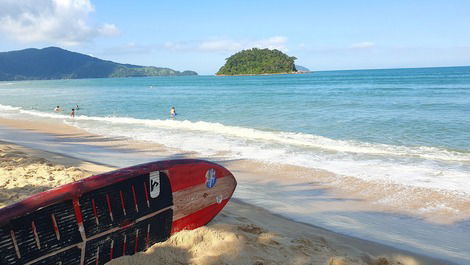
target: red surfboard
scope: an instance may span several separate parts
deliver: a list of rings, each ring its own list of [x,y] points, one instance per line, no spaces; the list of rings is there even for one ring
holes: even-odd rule
[[[122,255],[131,255],[145,250],[155,243],[165,241],[173,233],[186,229],[192,229],[205,225],[217,215],[231,198],[236,186],[236,180],[228,170],[217,164],[202,160],[183,159],[154,162],[122,169],[94,176],[31,196],[22,201],[0,209],[0,264],[58,264],[62,265],[75,264],[103,264]]]

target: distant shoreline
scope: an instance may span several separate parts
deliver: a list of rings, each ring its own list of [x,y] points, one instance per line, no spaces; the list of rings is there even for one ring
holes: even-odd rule
[[[197,72],[189,70],[179,71],[165,67],[146,66],[118,63],[93,57],[88,55],[70,51],[56,47],[46,47],[48,48],[38,49],[32,48],[6,52],[0,52],[0,80],[5,81],[36,80],[51,80],[72,79],[95,78],[145,77],[164,76],[187,76],[198,75]]]
[[[215,74],[215,76],[259,76],[276,75],[280,75],[297,74],[302,74],[311,73],[314,71],[299,71],[295,72],[288,72],[272,73],[254,74],[237,74],[231,75],[219,74]]]

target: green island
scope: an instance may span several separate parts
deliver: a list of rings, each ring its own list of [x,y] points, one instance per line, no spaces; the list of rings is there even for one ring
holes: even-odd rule
[[[289,56],[278,50],[252,48],[252,49],[245,50],[238,52],[226,59],[226,63],[220,69],[216,74],[221,76],[228,75],[252,75],[275,74],[286,74],[299,73],[296,68],[294,61],[298,58]]]
[[[56,47],[47,47],[49,48],[37,49],[32,48],[16,51],[0,52],[0,81],[25,80],[69,79],[90,78],[106,78],[129,77],[163,76],[198,75],[193,71],[178,71],[168,68],[149,66],[143,66],[127,64],[123,64],[105,60],[79,53],[73,52]]]

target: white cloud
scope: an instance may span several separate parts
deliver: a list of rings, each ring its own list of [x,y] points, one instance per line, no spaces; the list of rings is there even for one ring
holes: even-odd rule
[[[243,44],[239,42],[231,40],[209,40],[207,41],[203,41],[196,45],[197,48],[202,51],[212,52],[223,51],[232,51],[239,50],[243,49]]]
[[[285,45],[288,39],[283,36],[275,36],[266,39],[254,40],[239,40],[223,39],[207,40],[199,41],[177,42],[167,42],[162,45],[162,47],[169,50],[178,51],[212,52],[230,52],[239,51],[244,49],[255,48],[262,48],[277,49],[283,51],[289,51]]]
[[[373,42],[368,41],[364,41],[364,42],[355,43],[351,45],[351,48],[356,49],[366,49],[375,47],[375,43]]]
[[[118,28],[113,24],[111,24],[105,23],[107,24],[103,24],[100,28],[99,26],[98,31],[101,35],[106,36],[116,36],[120,34],[120,32]]]
[[[284,46],[287,41],[287,38],[283,36],[276,36],[267,39],[256,41],[252,44],[250,44],[254,46],[252,47],[261,48],[265,48],[282,50],[287,51],[287,48]]]
[[[88,22],[88,15],[95,10],[90,0],[0,0],[0,31],[10,38],[24,43],[43,42],[58,43],[64,45],[76,45],[99,36],[113,36],[119,33],[118,29],[114,24],[92,25]]]
[[[137,44],[133,42],[129,42],[129,43],[112,47],[108,47],[99,54],[110,55],[114,55],[133,54],[148,54],[156,50],[157,50],[157,46],[153,45],[143,44]]]
[[[175,51],[179,51],[188,50],[192,47],[190,45],[188,42],[175,42],[167,41],[169,42],[165,42],[162,46],[162,48],[169,50]]]

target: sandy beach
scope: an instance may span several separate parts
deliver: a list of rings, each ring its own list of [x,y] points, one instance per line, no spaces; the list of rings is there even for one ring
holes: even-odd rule
[[[192,231],[185,231],[178,233],[165,242],[154,245],[144,253],[118,258],[109,264],[223,264],[363,264],[373,265],[400,264],[408,265],[427,264],[452,264],[368,241],[346,236],[317,227],[293,221],[271,213],[264,209],[233,198],[225,209],[208,225]],[[114,167],[94,163],[77,158],[3,142],[0,146],[0,207],[19,201],[30,195],[89,176],[114,169]],[[158,149],[162,158],[184,157],[194,155],[177,153],[155,146],[119,139],[105,139],[65,125],[40,124],[23,121],[2,120],[1,124],[15,131],[24,130],[54,134],[58,137],[71,137],[83,140],[80,144],[87,145],[104,145],[117,151],[129,148],[138,149],[145,153]],[[259,168],[255,171],[249,161],[238,161],[233,172],[242,179],[251,178],[253,182],[262,181],[263,175],[272,174],[274,179],[279,172],[298,172],[291,168]],[[319,179],[330,177],[327,172],[316,172]],[[227,167],[235,164],[225,161]]]
[[[151,265],[155,264],[206,265],[470,265],[470,38],[468,34],[470,1],[371,1],[364,3],[353,1],[218,1],[150,1],[128,5],[114,1],[80,0],[0,1],[0,265]]]

